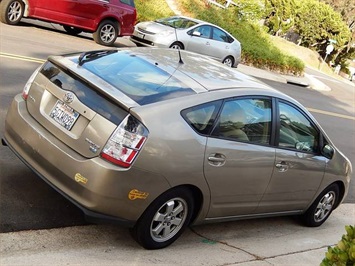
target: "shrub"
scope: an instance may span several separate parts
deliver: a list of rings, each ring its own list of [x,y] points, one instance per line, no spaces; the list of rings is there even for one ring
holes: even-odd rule
[[[325,257],[319,266],[351,266],[355,265],[355,225],[353,226],[350,225],[345,227],[347,234],[344,234],[341,239],[336,246],[332,247],[328,247],[328,251],[326,252]]]

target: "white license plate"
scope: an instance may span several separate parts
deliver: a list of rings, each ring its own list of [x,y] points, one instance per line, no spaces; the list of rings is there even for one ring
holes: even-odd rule
[[[78,118],[79,117],[79,113],[77,112],[72,108],[62,102],[63,101],[58,100],[51,112],[49,116],[55,120],[55,121],[68,130],[72,130],[71,129]]]

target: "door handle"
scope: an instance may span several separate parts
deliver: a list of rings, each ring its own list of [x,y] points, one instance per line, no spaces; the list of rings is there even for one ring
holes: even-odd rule
[[[215,154],[210,154],[208,157],[209,164],[213,166],[223,166],[225,163],[226,159],[225,155],[218,153],[213,153]]]
[[[275,167],[277,168],[279,172],[285,172],[287,171],[289,167],[285,161],[281,161],[281,162],[276,163]]]
[[[208,42],[206,42],[206,45],[209,46],[211,44]]]

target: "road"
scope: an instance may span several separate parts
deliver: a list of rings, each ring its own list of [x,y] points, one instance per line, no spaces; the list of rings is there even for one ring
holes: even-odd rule
[[[86,224],[83,215],[80,210],[62,197],[28,169],[7,147],[0,146],[0,232],[61,227]],[[83,35],[79,37],[74,37],[63,33],[58,25],[31,22],[22,24],[16,27],[0,24],[0,135],[3,131],[6,111],[14,95],[20,93],[27,80],[42,60],[46,59],[48,55],[68,53],[78,51],[98,49],[104,48],[96,44],[89,35]],[[297,86],[266,80],[263,81],[292,96],[309,108],[315,110],[314,115],[329,134],[336,144],[352,161],[355,166],[355,145],[353,137],[355,132],[354,120],[339,117],[339,115],[354,117],[354,88],[346,84],[335,81],[322,76],[322,81],[337,89],[330,92],[320,92]],[[116,43],[117,47],[133,45],[126,38],[120,38]],[[355,202],[354,181],[346,202]],[[318,76],[319,72],[309,73]]]

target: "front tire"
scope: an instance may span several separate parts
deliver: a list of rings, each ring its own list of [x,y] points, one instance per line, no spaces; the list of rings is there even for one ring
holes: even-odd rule
[[[323,191],[309,208],[303,216],[303,221],[306,226],[313,227],[317,227],[324,223],[330,215],[336,206],[339,200],[339,188],[337,184],[332,184]]]
[[[193,213],[194,203],[193,197],[190,191],[184,188],[175,188],[177,189],[170,190],[160,196],[150,205],[137,222],[132,232],[135,239],[140,245],[147,249],[160,249],[168,246],[174,242],[179,237],[190,222]]]
[[[173,49],[177,49],[184,50],[184,47],[182,43],[178,42],[174,42],[169,48]]]
[[[24,3],[20,0],[2,0],[0,3],[0,18],[1,22],[6,23],[4,24],[14,25],[18,24],[22,18],[24,13]]]
[[[116,40],[118,36],[118,24],[110,20],[103,20],[99,25],[97,29],[93,34],[93,37],[96,43],[106,46],[112,46]]]

